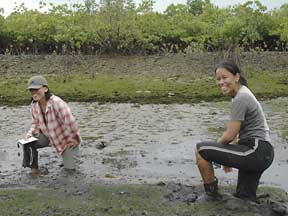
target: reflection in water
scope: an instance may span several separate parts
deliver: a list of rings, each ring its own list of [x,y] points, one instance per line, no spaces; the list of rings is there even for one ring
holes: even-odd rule
[[[166,181],[176,181],[187,184],[199,183],[200,177],[195,163],[194,148],[197,142],[210,139],[217,139],[225,127],[225,123],[229,118],[229,102],[216,103],[157,105],[111,104],[85,103],[73,103],[69,104],[73,113],[77,119],[83,139],[81,150],[82,154],[81,172],[85,174],[86,182],[103,181],[114,181],[136,183]],[[0,180],[6,182],[25,179],[25,175],[29,170],[21,168],[22,150],[17,148],[16,142],[19,138],[23,138],[30,125],[30,116],[29,106],[12,108],[0,107],[0,119],[1,123],[0,130],[0,175],[6,176]],[[271,131],[271,137],[275,146],[276,156],[272,167],[264,174],[262,179],[265,184],[274,184],[288,190],[286,183],[288,179],[280,170],[287,169],[286,152],[287,141],[278,134],[284,123],[281,119],[287,119],[287,112],[273,112],[273,103],[281,104],[281,99],[263,102],[264,108]],[[52,148],[40,149],[40,165],[45,166],[49,171],[49,179],[54,178],[60,172],[61,158],[57,156]],[[220,169],[216,169],[216,174],[219,178],[223,178],[230,182],[235,183],[237,176],[237,171],[225,175]]]

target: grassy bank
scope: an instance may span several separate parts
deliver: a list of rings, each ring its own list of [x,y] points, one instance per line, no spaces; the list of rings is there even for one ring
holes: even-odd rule
[[[93,77],[88,74],[75,73],[63,75],[46,75],[51,91],[57,95],[68,101],[80,101],[116,102],[151,103],[192,103],[202,101],[224,100],[217,88],[213,76],[202,76],[198,78],[194,76],[185,75],[181,76],[159,76],[150,74],[141,76],[120,74],[100,74]],[[275,73],[262,72],[262,73],[250,71],[247,74],[249,85],[258,98],[270,98],[282,96],[288,96],[288,74],[284,72]],[[30,103],[30,95],[27,89],[27,81],[31,75],[27,74],[21,75],[17,74],[7,74],[0,77],[0,105],[25,105]]]
[[[241,216],[250,215],[256,215],[257,211],[262,211],[260,206],[254,209],[245,207],[230,209],[225,205],[226,201],[207,203],[203,204],[187,202],[180,199],[174,196],[175,200],[170,200],[176,192],[175,188],[172,190],[165,186],[147,185],[95,185],[87,187],[82,185],[80,189],[68,190],[64,188],[56,189],[47,188],[37,189],[2,189],[0,192],[0,215],[11,215],[15,216],[22,215],[76,215],[83,215],[87,216],[104,215],[116,216],[123,215],[148,215],[152,216],[189,215],[237,215]],[[272,195],[270,198],[287,202],[287,194],[279,189],[264,187],[259,190],[263,193],[268,193]],[[231,190],[231,188],[221,188],[221,190]],[[200,187],[195,190],[202,190]]]

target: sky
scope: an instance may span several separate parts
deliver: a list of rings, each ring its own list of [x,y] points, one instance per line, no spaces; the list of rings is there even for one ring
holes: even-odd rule
[[[30,9],[38,9],[39,3],[40,0],[0,0],[0,8],[4,8],[4,16],[8,15],[12,12],[15,5],[19,5],[23,2],[27,8]],[[157,11],[162,12],[171,4],[186,4],[186,0],[155,0],[154,10]],[[232,5],[241,4],[246,2],[249,0],[210,0],[211,3],[220,7],[227,7]],[[279,8],[282,4],[288,3],[288,0],[260,0],[260,2],[264,5],[270,10],[275,8]],[[72,3],[81,3],[84,1],[82,0],[43,0],[46,2],[50,2],[54,4]],[[137,6],[141,1],[142,0],[134,0]]]

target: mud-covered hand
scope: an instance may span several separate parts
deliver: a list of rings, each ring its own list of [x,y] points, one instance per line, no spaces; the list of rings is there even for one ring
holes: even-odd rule
[[[223,171],[226,173],[232,172],[233,168],[232,170],[232,167],[223,166]]]

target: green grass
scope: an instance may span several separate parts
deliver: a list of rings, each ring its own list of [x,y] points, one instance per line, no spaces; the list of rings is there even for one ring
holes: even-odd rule
[[[198,204],[193,203],[189,204],[179,201],[172,202],[165,198],[168,193],[167,188],[154,185],[94,185],[87,188],[83,194],[67,192],[66,188],[54,189],[0,189],[0,215],[10,216],[31,215],[73,215],[98,216],[107,215],[113,216],[128,215],[149,215],[154,216],[191,215],[254,215],[248,210],[236,210],[232,212],[224,208],[222,203],[217,203]],[[287,194],[279,189],[265,187],[260,189],[260,191],[271,194],[276,197],[280,197],[287,202]]]
[[[172,205],[168,202],[164,200],[161,187],[153,186],[127,186],[123,185],[119,186],[113,185],[108,186],[102,185],[97,185],[89,189],[88,193],[81,196],[73,195],[66,196],[62,191],[56,190],[41,189],[29,190],[4,190],[0,191],[0,209],[1,215],[11,215],[15,216],[20,215],[82,215],[88,216],[91,215],[134,215],[130,213],[137,215],[164,215],[167,209],[169,211],[176,212],[186,205],[179,203],[181,204]]]
[[[217,88],[213,77],[202,77],[200,80],[193,77],[179,77],[172,79],[161,77],[155,75],[137,76],[130,76],[121,74],[97,75],[95,79],[91,78],[91,75],[85,74],[71,74],[69,75],[47,75],[46,77],[52,92],[67,101],[77,101],[81,102],[85,101],[112,102],[131,102],[144,104],[147,103],[192,103],[202,101],[216,101],[229,99],[221,96],[220,92]],[[263,98],[270,98],[282,96],[288,96],[288,87],[287,83],[288,77],[287,73],[255,73],[249,72],[249,85],[256,96]],[[5,105],[25,105],[30,103],[30,95],[27,89],[27,81],[30,75],[3,75],[0,79],[0,104]]]
[[[269,73],[267,70],[266,72],[258,73],[251,73],[252,78],[251,76],[248,81],[250,85],[250,87],[259,99],[260,97],[265,98],[271,98],[283,96],[287,96],[288,94],[287,89],[288,91],[288,76],[287,72],[283,73],[284,72],[275,73],[277,72]]]

